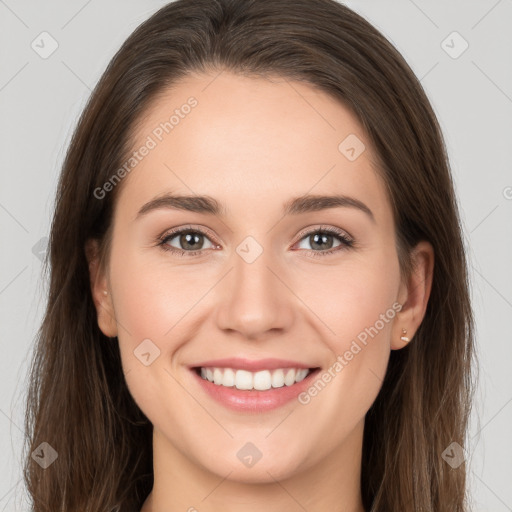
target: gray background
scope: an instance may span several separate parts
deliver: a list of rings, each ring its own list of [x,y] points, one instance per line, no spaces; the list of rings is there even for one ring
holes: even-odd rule
[[[439,119],[447,142],[463,219],[470,261],[480,369],[480,379],[472,421],[469,451],[469,484],[474,496],[474,511],[512,512],[512,371],[512,347],[509,323],[512,313],[512,226],[512,0],[451,1],[441,0],[370,0],[346,2],[380,29],[402,53],[424,85]],[[167,2],[160,0],[101,1],[97,0],[52,1],[0,0],[0,162],[1,176],[0,199],[0,315],[1,344],[0,371],[0,511],[28,510],[21,474],[25,378],[34,336],[41,320],[45,302],[40,258],[49,227],[57,177],[71,133],[87,98],[113,54],[138,24]],[[37,44],[45,30],[58,42],[58,49],[44,60],[30,45]],[[460,56],[466,40],[469,47]],[[45,49],[51,48],[46,38]]]

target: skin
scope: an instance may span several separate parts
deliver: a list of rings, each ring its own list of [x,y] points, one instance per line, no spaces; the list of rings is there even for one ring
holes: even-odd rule
[[[117,336],[127,384],[137,404],[153,424],[154,486],[141,511],[146,512],[170,511],[231,512],[324,511],[363,512],[360,487],[362,441],[365,415],[381,388],[391,351],[406,346],[400,339],[403,327],[411,339],[423,319],[430,291],[434,254],[429,243],[421,242],[412,253],[417,269],[406,282],[400,279],[391,206],[375,167],[375,155],[357,118],[342,103],[307,84],[276,78],[245,77],[226,71],[189,76],[154,101],[137,127],[134,148],[139,148],[156,127],[192,95],[199,103],[124,179],[115,209],[111,252],[107,268],[100,268],[95,241],[88,243],[92,291],[97,308],[99,328],[108,336]],[[295,400],[272,411],[256,414],[231,411],[205,395],[187,367],[206,360],[228,357],[292,359],[327,370],[365,328],[371,326],[397,302],[403,309],[379,331],[334,379],[305,406]],[[224,205],[225,216],[161,208],[134,220],[140,207],[163,192],[211,196]],[[282,217],[283,203],[305,194],[343,194],[360,200],[373,211],[374,220],[356,208],[340,207]],[[196,256],[178,256],[157,245],[158,236],[173,228],[191,225],[205,227],[210,235],[197,245],[203,253]],[[354,248],[343,247],[335,236],[327,240],[342,250],[314,258],[310,235],[299,236],[304,228],[318,229],[322,226],[338,227],[355,240]],[[337,147],[349,134],[355,134],[367,147],[355,161],[348,160]],[[247,263],[235,250],[247,236],[252,236],[264,251],[253,263]],[[150,338],[161,354],[147,367],[133,353],[142,340]],[[236,454],[249,441],[261,451],[263,457],[250,469],[242,464]],[[179,235],[167,243],[181,248]]]

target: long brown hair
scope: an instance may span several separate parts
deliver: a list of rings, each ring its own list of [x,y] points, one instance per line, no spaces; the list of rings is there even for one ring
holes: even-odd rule
[[[393,208],[400,265],[405,276],[411,272],[410,251],[420,239],[432,243],[436,257],[431,294],[425,317],[414,338],[405,349],[392,351],[384,383],[365,420],[361,484],[364,507],[371,512],[403,511],[461,512],[469,510],[465,463],[454,469],[442,454],[454,442],[464,448],[474,388],[472,376],[474,362],[473,327],[464,243],[445,144],[435,114],[418,80],[396,49],[366,20],[335,0],[180,0],[166,5],[137,28],[112,59],[93,92],[73,134],[60,177],[48,251],[49,288],[47,308],[38,336],[30,373],[26,418],[27,441],[24,474],[35,512],[79,512],[139,511],[152,486],[152,425],[133,400],[125,383],[117,340],[106,338],[98,328],[85,249],[87,239],[98,239],[106,260],[114,205],[120,186],[100,200],[93,193],[111,178],[130,154],[134,127],[152,99],[188,73],[229,70],[248,75],[272,75],[305,82],[337,98],[359,118],[379,158],[379,167]],[[44,470],[30,455],[45,441],[59,454],[53,464]]]

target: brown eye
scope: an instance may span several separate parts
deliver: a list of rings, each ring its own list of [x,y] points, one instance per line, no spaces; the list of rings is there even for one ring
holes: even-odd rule
[[[162,239],[161,244],[164,248],[171,251],[196,253],[205,249],[215,248],[215,246],[205,234],[198,230],[184,229],[185,230],[175,231],[169,234]]]
[[[319,229],[305,234],[299,243],[299,248],[305,249],[317,253],[332,253],[344,248],[352,247],[353,241],[341,231],[336,231],[329,229],[324,229],[318,230]],[[303,247],[304,242],[310,247]]]
[[[333,247],[334,240],[334,236],[330,234],[324,233],[317,233],[308,236],[308,240],[312,249],[316,250],[329,249]]]

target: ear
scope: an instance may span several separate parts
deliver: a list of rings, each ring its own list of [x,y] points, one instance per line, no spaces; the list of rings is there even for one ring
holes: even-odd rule
[[[110,288],[105,271],[100,264],[100,260],[99,245],[97,239],[90,239],[86,241],[85,250],[89,268],[91,292],[97,313],[98,326],[105,336],[109,337],[113,337],[117,336],[117,326]]]
[[[434,264],[434,251],[432,245],[426,241],[420,241],[412,251],[412,266],[413,270],[408,280],[400,285],[398,300],[402,307],[395,320],[392,331],[391,350],[401,349],[410,342],[413,342],[413,337],[420,325],[424,317],[426,310],[431,290]],[[402,336],[408,338],[410,341],[401,340]],[[401,330],[406,329],[406,334]]]

